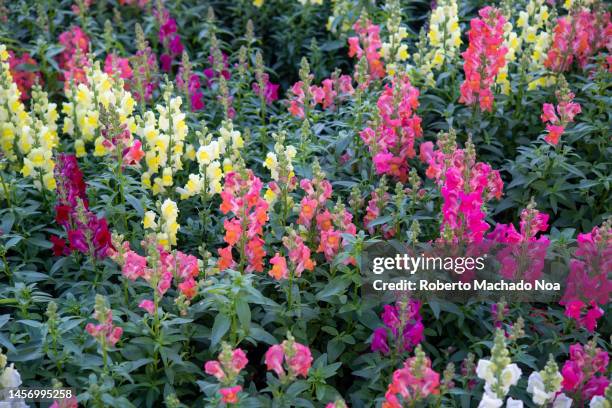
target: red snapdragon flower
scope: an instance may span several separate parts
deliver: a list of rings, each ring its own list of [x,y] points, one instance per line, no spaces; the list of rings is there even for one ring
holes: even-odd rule
[[[37,70],[38,66],[37,61],[32,58],[29,53],[24,53],[19,57],[11,51],[9,51],[9,61],[8,59],[10,73],[20,92],[20,98],[23,102],[30,98],[30,91],[33,85],[36,84],[43,85],[43,81],[41,73]]]

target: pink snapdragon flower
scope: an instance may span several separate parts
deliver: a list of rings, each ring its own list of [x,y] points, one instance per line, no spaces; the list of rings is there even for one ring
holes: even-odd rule
[[[590,62],[592,57],[602,48],[612,49],[612,45],[609,39],[612,32],[612,25],[609,12],[592,11],[582,7],[578,12],[572,11],[569,15],[558,18],[554,29],[553,42],[548,51],[544,65],[548,68],[558,72],[569,71],[575,60],[582,69]]]
[[[342,204],[337,204],[332,211],[328,210],[326,205],[332,194],[332,187],[330,182],[325,179],[325,175],[318,166],[314,172],[313,179],[301,179],[300,186],[306,195],[301,200],[298,224],[313,232],[313,237],[318,244],[317,251],[324,254],[327,261],[332,261],[346,243],[341,234],[355,235],[357,231],[352,221],[352,216]],[[354,259],[346,259],[346,263],[354,263]]]
[[[385,191],[381,198],[379,192],[375,190],[371,193],[371,197],[366,208],[366,214],[363,221],[365,226],[370,234],[375,234],[375,227],[369,226],[373,221],[380,217],[381,211],[391,199],[391,195]],[[390,224],[384,224],[379,227],[382,229],[382,234],[385,239],[390,239],[395,235],[396,231]]]
[[[610,276],[612,272],[612,228],[608,221],[600,227],[595,227],[590,233],[579,234],[577,239],[578,247],[570,261],[570,271],[567,277],[565,291],[560,304],[565,306],[565,314],[576,321],[580,327],[586,327],[588,331],[593,332],[597,326],[597,320],[603,316],[603,309],[598,306],[608,304],[612,290],[612,280]]]
[[[200,77],[196,74],[191,74],[186,82],[185,82],[183,71],[183,67],[181,67],[178,73],[176,78],[179,89],[183,91],[189,97],[190,101],[190,106],[192,111],[197,111],[203,109],[205,105],[203,99],[204,95],[202,91],[201,86]]]
[[[436,395],[440,393],[440,375],[431,368],[431,360],[425,355],[420,346],[418,346],[414,357],[409,358],[404,364],[403,368],[397,370],[393,373],[392,382],[388,386],[382,408],[403,408],[402,402],[415,402],[423,400],[432,395]],[[401,402],[398,397],[401,396]]]
[[[228,404],[233,403],[237,403],[239,402],[238,393],[242,391],[242,386],[239,385],[231,387],[225,388],[220,389],[219,392],[221,394],[222,398],[221,398],[224,403]]]
[[[222,343],[222,350],[218,357],[218,360],[212,360],[205,363],[205,372],[216,377],[220,381],[224,384],[231,384],[245,367],[248,363],[248,359],[245,352],[239,348],[233,349],[226,343]]]
[[[474,18],[470,21],[469,42],[468,48],[463,54],[465,79],[460,88],[461,94],[459,102],[469,105],[479,104],[481,111],[492,111],[493,103],[493,97],[492,88],[497,74],[506,64],[506,54],[508,50],[503,44],[504,25],[506,21],[499,9],[488,6],[479,11],[480,18]]]
[[[203,72],[206,77],[208,81],[207,86],[211,87],[213,78],[218,78],[219,76],[223,76],[225,80],[229,80],[231,78],[231,74],[229,70],[229,59],[228,55],[222,52],[222,68],[221,72],[217,72],[214,67],[215,67],[215,59],[213,54],[213,50],[211,48],[211,54],[208,59],[210,67],[205,69]]]
[[[98,322],[97,324],[89,323],[86,325],[85,330],[100,343],[103,348],[106,348],[108,345],[113,346],[119,341],[123,332],[122,328],[113,324],[113,319],[112,310],[109,308],[105,298],[97,294],[93,317]]]
[[[343,101],[349,97],[354,93],[351,76],[345,75],[325,79],[321,82],[321,86],[313,85],[307,88],[310,99],[306,99],[305,85],[303,81],[299,81],[293,84],[289,91],[289,112],[294,116],[298,118],[303,118],[305,113],[305,107],[312,109],[319,105],[324,109],[333,109],[336,104]]]
[[[348,54],[350,58],[355,57],[360,60],[364,55],[368,63],[369,73],[370,79],[375,80],[385,77],[385,68],[381,58],[379,50],[383,47],[380,37],[380,26],[372,24],[370,20],[358,20],[353,27],[358,36],[348,38],[349,50]],[[360,86],[367,87],[367,84],[360,84]]]
[[[273,371],[282,379],[286,377],[293,379],[299,376],[307,377],[312,363],[312,356],[309,348],[303,344],[297,343],[291,334],[289,333],[286,340],[279,345],[274,345],[269,348],[265,355],[265,361],[267,369]],[[284,371],[283,360],[286,364],[287,368],[287,372]]]
[[[609,362],[609,354],[603,349],[597,347],[593,341],[584,346],[578,343],[571,345],[569,349],[571,359],[567,360],[561,370],[563,391],[572,396],[574,401],[587,401],[596,396],[604,395],[606,389],[610,382],[606,375]]]
[[[260,96],[263,96],[267,104],[271,104],[279,98],[278,93],[280,86],[279,84],[272,83],[269,79],[269,74],[263,73],[263,78],[264,86],[262,90],[257,82],[252,83],[252,88],[255,93]]]
[[[398,78],[394,77],[392,83],[387,85],[377,101],[378,117],[375,122],[378,126],[374,129],[369,127],[360,132],[360,137],[368,147],[375,167],[376,173],[380,175],[385,174],[404,182],[408,179],[408,160],[417,156],[414,148],[415,139],[422,137],[421,118],[415,113],[419,105],[418,99],[419,95],[418,89],[412,86],[408,77]]]
[[[219,269],[226,269],[235,265],[231,251],[235,246],[239,253],[240,260],[246,263],[246,272],[264,272],[263,260],[266,254],[264,249],[263,228],[268,220],[268,211],[269,205],[261,195],[263,184],[259,178],[250,170],[246,170],[243,174],[239,172],[229,172],[225,178],[224,190],[220,193],[222,200],[220,209],[223,214],[233,213],[233,218],[224,220],[225,234],[224,239],[228,246],[219,250],[220,257],[219,264]]]
[[[543,112],[540,119],[546,124],[546,129],[548,133],[545,138],[546,142],[556,146],[567,125],[573,122],[575,116],[581,112],[581,105],[573,101],[574,95],[567,87],[563,87],[558,91],[556,93],[558,103],[556,107],[552,104],[546,102],[543,106]]]
[[[144,299],[146,300],[142,300],[139,304],[138,307],[144,310],[151,315],[153,315],[155,311],[155,306],[153,301],[148,299]]]
[[[77,84],[86,82],[86,76],[84,68],[89,66],[89,60],[87,56],[89,52],[89,39],[82,29],[74,25],[71,29],[60,34],[59,38],[59,42],[65,49],[57,56],[58,64],[61,70],[65,88],[70,87],[71,82]]]
[[[493,170],[489,164],[476,161],[475,153],[473,144],[468,143],[466,149],[459,149],[456,144],[454,132],[449,132],[440,136],[437,145],[439,149],[434,151],[434,145],[430,141],[420,145],[420,158],[429,165],[426,171],[427,177],[434,179],[439,188],[443,198],[441,230],[442,234],[441,241],[449,243],[457,243],[461,242],[474,243],[481,242],[490,225],[485,221],[486,215],[482,208],[487,201],[501,198],[503,190],[503,184],[498,170]]]
[[[123,242],[119,249],[109,251],[109,255],[115,262],[121,266],[122,274],[128,279],[132,281],[142,278],[157,292],[159,296],[163,296],[170,288],[174,279],[177,288],[187,301],[191,300],[198,293],[198,286],[195,280],[199,274],[199,261],[196,257],[177,251],[169,252],[149,238],[144,240],[143,245],[148,248],[148,257],[142,256],[130,249],[129,242]]]
[[[486,236],[489,239],[501,245],[496,255],[501,266],[500,273],[505,279],[522,279],[526,281],[533,282],[541,277],[547,250],[551,241],[543,235],[536,237],[539,233],[545,232],[548,228],[548,215],[535,210],[535,204],[533,203],[521,212],[520,232],[517,232],[513,224],[497,224],[494,230]]]
[[[128,58],[119,57],[111,53],[106,56],[104,67],[104,72],[111,76],[117,74],[122,79],[126,80],[131,78],[133,74]]]
[[[293,272],[296,277],[300,277],[304,270],[311,271],[313,270],[316,263],[315,261],[311,259],[311,250],[305,244],[302,238],[298,234],[291,230],[290,233],[282,239],[283,244],[288,252],[288,256]]]
[[[222,401],[227,404],[232,403],[239,403],[238,393],[242,391],[242,387],[236,384],[239,379],[240,372],[247,366],[248,360],[245,352],[241,348],[232,349],[230,345],[224,342],[222,345],[222,350],[218,356],[218,360],[213,360],[206,362],[204,368],[206,373],[215,377],[223,387],[218,390]]]

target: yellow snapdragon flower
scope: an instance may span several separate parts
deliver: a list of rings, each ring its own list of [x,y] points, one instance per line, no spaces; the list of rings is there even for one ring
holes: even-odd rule
[[[136,103],[130,92],[124,90],[123,81],[120,79],[116,80],[101,70],[98,61],[91,67],[85,67],[86,82],[70,88],[65,92],[69,101],[63,104],[62,111],[65,115],[63,126],[63,132],[72,136],[75,140],[75,150],[78,157],[86,155],[86,147],[89,142],[94,142],[94,156],[103,156],[109,153],[103,144],[104,138],[100,134],[100,118],[99,105],[107,109],[112,106],[118,113],[120,122],[133,134],[136,129],[136,121],[133,115]]]
[[[446,60],[452,60],[457,56],[459,48],[462,43],[460,29],[458,19],[457,0],[440,1],[431,13],[428,36],[429,44],[431,50],[429,58],[432,60],[432,68],[441,70]]]
[[[28,131],[27,142],[25,139],[25,131],[23,135],[24,139],[20,144],[23,148],[28,148],[22,152],[27,153],[23,161],[23,166],[21,170],[22,175],[33,178],[35,187],[40,190],[44,188],[48,190],[54,190],[56,186],[55,182],[54,173],[55,163],[53,159],[53,151],[59,144],[57,120],[59,116],[57,112],[57,107],[55,103],[49,103],[47,94],[37,85],[32,88],[32,109],[31,116],[33,121],[32,128],[32,132]]]
[[[552,34],[546,30],[550,29],[547,25],[550,16],[549,9],[544,0],[530,0],[526,6],[525,10],[520,12],[517,22],[517,27],[521,28],[521,33],[520,38],[525,47],[524,52],[531,56],[527,72],[532,76],[528,85],[528,90],[533,90],[539,87],[552,85],[555,81],[555,78],[551,76],[533,78],[532,73],[544,70],[544,62],[547,57],[547,50],[549,49],[552,39]]]
[[[275,181],[285,182],[294,176],[294,170],[292,162],[295,157],[297,152],[294,146],[289,145],[285,147],[283,144],[284,140],[284,135],[276,135],[275,152],[268,152],[264,163],[264,167],[270,170],[271,178]]]
[[[158,225],[157,226],[156,220],[156,216],[155,212],[151,211],[146,211],[144,215],[143,222],[143,227],[146,229],[156,229]]]
[[[387,72],[392,76],[397,72],[399,63],[406,61],[409,57],[407,44],[402,44],[402,41],[407,38],[408,34],[406,28],[401,26],[401,8],[399,0],[387,0],[385,8],[389,14],[386,25],[388,33],[387,41],[383,42],[378,54],[385,60]]]
[[[199,166],[199,173],[190,175],[186,185],[176,189],[180,194],[182,199],[184,199],[205,193],[210,196],[220,193],[222,189],[222,180],[225,174],[233,169],[233,163],[240,155],[240,151],[244,146],[244,140],[240,132],[234,128],[231,121],[223,122],[219,132],[219,137],[214,140],[212,135],[208,135],[200,141],[200,146],[195,154],[195,158]]]
[[[496,82],[500,87],[501,93],[508,96],[510,92],[509,67],[509,62],[515,61],[516,59],[517,52],[520,52],[521,48],[522,40],[513,30],[513,24],[508,20],[504,25],[503,29],[504,31],[504,45],[507,49],[507,52],[505,56],[506,63],[499,71],[496,77]]]
[[[171,97],[171,92],[169,88],[165,93],[165,105],[157,104],[156,109],[159,115],[156,119],[154,111],[146,111],[136,130],[137,134],[143,142],[145,154],[145,170],[141,177],[142,185],[151,190],[155,194],[163,193],[174,184],[173,176],[175,172],[183,169],[183,160],[185,149],[185,141],[188,131],[185,119],[185,115],[181,110],[182,99],[178,97]]]
[[[0,149],[9,162],[14,165],[18,162],[19,158],[28,153],[31,149],[34,143],[32,128],[33,123],[32,119],[20,99],[21,95],[19,90],[10,72],[8,61],[9,56],[5,46],[0,44],[0,102],[0,142]]]
[[[156,239],[158,244],[163,246],[165,250],[170,250],[172,246],[175,246],[177,242],[177,234],[180,227],[177,221],[178,215],[178,208],[176,203],[170,199],[166,199],[159,207],[159,215],[150,210],[145,212],[144,217],[142,222],[143,226],[146,230],[150,230],[156,233]]]
[[[176,203],[170,199],[166,199],[161,206],[160,227],[160,232],[158,235],[158,242],[168,249],[177,243],[176,235],[181,226],[177,222],[178,212],[178,208]]]

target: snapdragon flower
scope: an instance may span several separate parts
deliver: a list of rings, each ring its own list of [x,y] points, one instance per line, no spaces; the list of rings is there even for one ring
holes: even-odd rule
[[[224,187],[221,193],[222,203],[220,208],[223,214],[227,214],[231,212],[233,216],[224,220],[225,235],[224,240],[228,245],[219,250],[219,266],[221,270],[236,266],[231,250],[235,247],[239,255],[239,262],[238,266],[241,272],[263,272],[263,260],[266,254],[264,247],[263,228],[268,219],[268,204],[260,195],[263,184],[259,178],[250,170],[239,168],[226,174]]]
[[[96,295],[93,317],[98,322],[97,324],[91,323],[87,323],[85,330],[101,344],[101,347],[105,348],[109,346],[114,346],[120,339],[123,332],[122,328],[113,324],[113,315],[112,311],[108,306],[107,299],[100,295]]]
[[[153,111],[145,112],[142,123],[136,130],[136,133],[144,143],[145,157],[145,170],[141,176],[143,186],[152,190],[153,194],[159,195],[174,185],[174,174],[178,171],[183,169],[183,160],[185,153],[185,141],[188,131],[185,114],[181,110],[182,101],[181,97],[171,97],[172,86],[168,84],[164,96],[165,105],[156,104],[157,118]]]
[[[175,300],[182,312],[184,312],[198,292],[198,285],[195,279],[198,277],[201,267],[201,261],[194,256],[175,250],[167,250],[157,242],[154,236],[147,236],[143,242],[146,252],[144,256],[139,254],[130,248],[129,242],[123,241],[121,236],[114,236],[113,242],[116,249],[109,251],[109,255],[121,268],[122,276],[131,281],[135,281],[140,278],[147,282],[153,292],[153,300],[143,299],[138,306],[152,316],[157,314],[160,300],[172,286],[173,280],[180,294]]]
[[[385,305],[381,317],[385,327],[380,327],[374,330],[371,344],[371,350],[379,352],[383,354],[389,354],[392,348],[397,352],[411,351],[414,347],[419,345],[424,340],[424,328],[420,311],[421,303],[413,299],[406,301],[398,301],[393,305]]]
[[[409,64],[409,71],[413,78],[423,77],[425,87],[434,87],[436,82],[434,78],[434,70],[439,71],[443,71],[448,66],[456,60],[462,43],[461,36],[461,32],[458,19],[458,9],[456,0],[443,0],[436,3],[431,12],[429,23],[429,30],[422,29],[419,35],[419,40],[417,43],[417,51],[413,55],[414,66]]]
[[[507,51],[505,57],[506,62],[499,70],[495,78],[495,82],[500,86],[501,93],[505,95],[510,95],[509,69],[510,63],[515,61],[517,53],[520,53],[522,44],[522,40],[513,29],[513,25],[508,19],[503,26],[503,47],[505,47]]]
[[[543,65],[556,72],[564,72],[570,70],[575,61],[583,70],[590,60],[600,49],[609,47],[609,35],[612,25],[609,12],[601,10],[590,10],[586,8],[572,9],[567,16],[559,17],[555,26],[552,44],[547,53],[547,57]]]
[[[205,129],[204,132],[197,132],[200,140],[200,146],[194,154],[197,162],[199,171],[188,176],[188,181],[186,185],[177,189],[183,200],[196,195],[203,195],[207,199],[221,192],[222,188],[222,181],[225,174],[233,169],[232,162],[240,159],[240,152],[244,145],[244,141],[240,132],[234,128],[231,121],[223,122],[219,130],[219,137],[214,138],[212,134],[202,135],[209,130]]]
[[[564,132],[567,126],[574,121],[575,116],[581,113],[581,105],[574,101],[574,94],[569,90],[569,86],[564,78],[561,76],[559,80],[559,88],[555,93],[558,103],[556,106],[549,103],[543,104],[541,119],[546,125],[547,134],[544,141],[556,146],[559,142],[560,137]]]
[[[564,394],[560,393],[561,389],[562,377],[552,355],[550,355],[549,359],[544,369],[539,372],[535,371],[529,376],[528,381],[527,392],[531,394],[534,403],[539,406],[548,406],[549,403],[553,402],[553,407],[561,408],[560,405],[568,399]],[[569,406],[571,406],[571,400]]]
[[[360,60],[363,56],[367,60],[369,76],[374,80],[385,77],[385,68],[380,56],[380,48],[383,46],[380,38],[380,27],[374,24],[369,20],[358,20],[353,26],[354,31],[357,33],[357,37],[348,37],[349,50],[348,57],[355,57]]]
[[[18,158],[18,153],[17,149],[23,153],[27,153],[31,148],[32,130],[32,119],[26,110],[24,105],[21,100],[21,95],[17,86],[13,79],[8,61],[9,55],[5,45],[0,44],[0,99],[6,102],[0,105],[0,115],[3,119],[0,123],[0,147],[2,152],[9,162],[15,163]]]
[[[485,220],[486,216],[482,205],[488,201],[501,198],[503,191],[503,184],[498,170],[493,170],[489,164],[476,161],[474,146],[469,139],[465,149],[459,149],[456,144],[456,135],[453,129],[447,133],[440,134],[437,142],[438,150],[434,151],[432,142],[426,142],[420,145],[420,160],[430,164],[426,171],[427,178],[433,178],[439,187],[444,201],[442,207],[441,240],[450,243],[464,242],[475,243],[481,242],[489,226]]]
[[[289,332],[286,339],[281,344],[273,345],[269,348],[265,354],[265,361],[267,370],[274,371],[283,382],[292,381],[300,376],[306,378],[308,375],[313,359],[309,347],[295,341],[294,337]]]
[[[1,389],[18,388],[22,385],[21,373],[14,367],[14,362],[7,366],[7,358],[0,349],[0,385]],[[11,408],[27,408],[29,407],[22,399],[12,398],[10,400],[0,401],[0,406]]]
[[[500,273],[504,278],[516,280],[521,279],[532,282],[541,277],[545,259],[550,242],[548,238],[544,236],[535,237],[548,229],[548,214],[540,213],[535,207],[533,200],[520,214],[520,232],[517,232],[513,224],[497,224],[494,230],[486,237],[502,245],[496,256],[501,266]]]
[[[59,42],[64,48],[62,52],[57,56],[58,64],[62,72],[64,83],[64,88],[68,89],[72,86],[86,81],[86,72],[85,68],[90,65],[88,57],[90,41],[88,37],[82,29],[78,26],[74,26],[59,35]]]
[[[55,190],[56,185],[54,175],[54,171],[55,163],[53,159],[54,149],[58,146],[59,142],[57,127],[58,114],[55,103],[49,103],[47,94],[41,89],[39,85],[35,85],[32,91],[32,109],[31,116],[33,120],[32,131],[27,134],[23,134],[23,136],[30,136],[20,141],[19,145],[23,153],[27,153],[23,160],[23,165],[21,172],[24,176],[33,178],[35,187],[39,189]]]
[[[470,21],[469,42],[468,50],[463,51],[465,79],[461,86],[461,96],[459,101],[468,105],[474,105],[478,103],[481,111],[491,111],[493,104],[493,94],[491,88],[497,74],[506,64],[506,54],[508,49],[504,44],[504,26],[506,20],[498,9],[488,6],[479,11],[480,18],[474,18]]]
[[[66,94],[69,101],[62,104],[62,111],[65,115],[63,125],[63,132],[74,137],[74,146],[77,157],[84,157],[87,153],[87,145],[93,141],[95,146],[93,154],[97,156],[103,156],[109,153],[104,143],[104,138],[100,133],[101,124],[100,119],[100,104],[107,110],[113,109],[117,111],[121,123],[132,133],[136,130],[136,122],[133,114],[136,103],[130,93],[124,90],[122,79],[115,80],[100,69],[100,65],[96,62],[93,67],[85,67],[85,82],[67,88]]]
[[[440,375],[431,368],[431,361],[425,354],[419,344],[415,350],[415,356],[406,360],[403,367],[397,370],[393,374],[392,381],[388,386],[382,408],[402,408],[404,402],[412,407],[416,403],[425,400],[431,395],[438,395],[440,392]]]
[[[563,391],[570,396],[576,401],[587,401],[596,396],[603,396],[611,381],[606,376],[610,359],[608,351],[598,348],[594,340],[592,340],[584,346],[580,342],[569,346],[569,351],[570,359],[565,362],[561,370]]]
[[[108,250],[112,248],[111,236],[106,219],[98,216],[90,210],[86,194],[86,187],[81,170],[74,155],[59,154],[57,158],[57,164],[54,169],[54,174],[57,187],[56,222],[66,230],[71,250],[66,249],[64,240],[58,237],[51,237],[54,244],[53,251],[56,256],[66,255],[72,251],[77,251],[89,255],[94,263],[96,259],[106,258]]]
[[[8,61],[11,74],[19,90],[21,100],[25,102],[30,98],[30,92],[33,86],[37,84],[42,86],[44,82],[40,71],[38,69],[38,64],[36,60],[32,58],[30,54],[26,52],[19,56],[9,50],[9,59]],[[23,69],[22,66],[28,66],[28,69]]]
[[[386,68],[388,75],[394,75],[398,72],[400,68],[399,64],[407,60],[409,56],[407,44],[401,42],[408,37],[407,29],[401,25],[401,18],[402,12],[399,0],[386,0],[385,9],[388,14],[386,25],[387,33],[387,41],[381,44],[381,48],[379,52],[381,56],[385,61]]]
[[[598,227],[594,227],[590,232],[579,234],[577,238],[578,247],[573,257],[570,261],[570,272],[566,279],[566,288],[560,303],[565,306],[565,315],[575,320],[579,326],[584,327],[592,333],[597,326],[598,319],[602,317],[604,312],[600,305],[608,304],[612,290],[612,281],[609,277],[609,272],[612,268],[612,221],[608,221]]]
[[[408,159],[416,157],[416,153],[414,148],[415,140],[422,136],[421,118],[416,112],[419,105],[419,90],[413,86],[407,76],[394,77],[391,83],[386,85],[377,102],[378,114],[377,120],[372,123],[375,127],[367,127],[360,133],[360,137],[368,147],[377,175],[386,174],[403,182],[408,179]]]
[[[480,408],[491,407],[501,407],[502,403],[509,391],[511,386],[516,385],[522,373],[521,369],[515,364],[511,362],[505,340],[505,336],[503,330],[497,329],[495,335],[494,345],[491,351],[491,360],[479,359],[476,370],[477,376],[485,381],[485,391],[482,399],[479,405]]]

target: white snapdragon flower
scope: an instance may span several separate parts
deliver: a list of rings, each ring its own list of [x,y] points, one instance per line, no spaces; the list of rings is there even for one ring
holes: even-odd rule
[[[591,400],[589,404],[589,408],[608,408],[611,406],[604,396],[594,396]]]
[[[495,397],[495,396],[485,392],[478,406],[478,408],[500,408],[504,402],[500,399]]]
[[[476,373],[479,378],[483,379],[486,383],[490,383],[496,380],[492,368],[492,363],[490,360],[480,359],[477,364]]]
[[[523,402],[520,400],[516,400],[512,398],[508,398],[507,402],[506,403],[506,408],[523,408]]]
[[[9,366],[5,367],[3,372],[0,378],[0,385],[2,385],[2,388],[15,388],[19,387],[22,383],[20,375],[18,371],[14,367],[14,363]]]
[[[515,364],[510,364],[503,370],[501,376],[501,380],[503,388],[507,391],[511,386],[516,385],[518,381],[522,374],[521,369]]]
[[[539,405],[543,405],[549,401],[553,397],[555,393],[553,392],[546,392],[544,384],[541,376],[539,372],[533,372],[529,377],[528,381],[527,392],[532,394],[532,399],[535,404]]]
[[[573,400],[565,395],[566,394],[562,393],[557,395],[553,403],[553,407],[551,408],[571,408]]]

